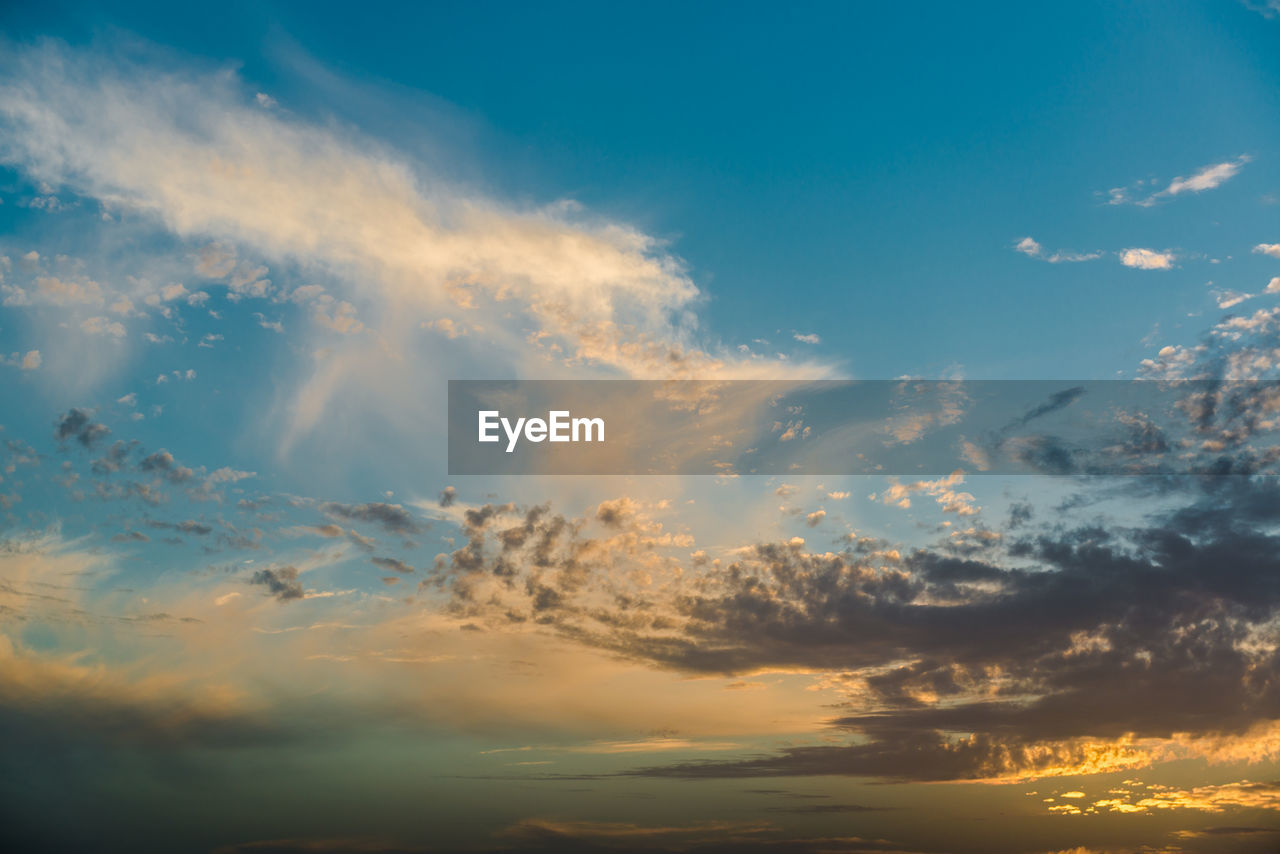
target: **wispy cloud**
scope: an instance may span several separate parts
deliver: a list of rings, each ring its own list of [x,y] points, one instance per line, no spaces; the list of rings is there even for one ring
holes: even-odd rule
[[[372,368],[412,352],[422,323],[447,318],[459,328],[484,327],[487,356],[519,371],[532,362],[640,377],[822,376],[831,372],[827,365],[743,358],[700,333],[695,310],[703,296],[682,262],[661,240],[630,225],[595,215],[571,199],[533,207],[505,201],[448,180],[448,164],[413,161],[383,144],[327,124],[310,123],[285,109],[266,109],[233,74],[165,70],[49,45],[10,51],[0,71],[0,118],[6,136],[2,159],[35,179],[134,215],[181,239],[215,247],[197,260],[203,276],[221,276],[234,299],[274,299],[280,290],[263,266],[237,260],[246,251],[277,264],[303,258],[341,291],[326,310],[315,310],[316,334],[344,334],[344,358],[317,361],[314,375],[291,388],[297,397],[282,444],[317,426],[336,397],[353,389],[380,394],[390,408],[405,397],[391,372]],[[8,293],[7,300],[97,304],[104,299],[95,281],[51,278],[35,292]],[[85,330],[117,337],[125,332],[119,321],[93,321]],[[172,285],[155,302],[184,295]]]
[[[1108,191],[1110,205],[1130,204],[1147,207],[1185,193],[1197,193],[1216,188],[1237,175],[1252,158],[1248,155],[1242,155],[1234,159],[1206,165],[1188,177],[1177,176],[1164,188],[1154,192],[1149,192],[1154,181],[1140,181],[1126,187],[1116,187]]]
[[[1094,260],[1102,257],[1103,252],[1092,252],[1084,253],[1059,250],[1052,252],[1046,252],[1040,243],[1028,235],[1014,245],[1015,250],[1027,256],[1051,263],[1070,263]]]

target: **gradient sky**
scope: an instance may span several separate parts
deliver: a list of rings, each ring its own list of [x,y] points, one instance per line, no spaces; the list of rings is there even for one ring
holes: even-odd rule
[[[1179,408],[1191,438],[1157,435],[1144,412],[1120,413],[1146,455],[1202,454],[1231,476],[1110,478],[960,473],[945,477],[448,477],[444,394],[447,379],[1280,379],[1280,8],[1274,0],[1110,4],[218,4],[6,4],[0,11],[0,838],[17,850],[216,852],[601,851],[994,852],[1004,854],[1275,851],[1280,844],[1280,489],[1273,474],[1277,401],[1262,392]]]

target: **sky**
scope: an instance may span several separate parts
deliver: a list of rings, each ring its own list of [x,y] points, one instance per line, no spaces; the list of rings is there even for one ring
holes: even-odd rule
[[[0,6],[0,733],[0,836],[11,850],[169,852],[986,852],[996,854],[1270,853],[1280,846],[1280,500],[1275,439],[1280,339],[1280,8],[1274,0],[1208,2],[907,4],[265,3],[49,3]],[[802,473],[449,475],[447,382],[485,380],[839,381],[938,381],[941,408],[885,423],[898,460],[943,444],[965,460],[954,472],[847,474],[809,410],[779,415],[767,394],[720,401],[722,421],[765,419],[764,440],[811,463]],[[1045,397],[978,442],[978,380],[1042,381]],[[1051,418],[1084,410],[1114,422],[1116,432],[1065,452]],[[1131,399],[1117,380],[1159,385],[1168,408]],[[1102,475],[1086,461],[1103,458],[1145,474]],[[993,449],[1018,457],[1017,470],[988,464]]]

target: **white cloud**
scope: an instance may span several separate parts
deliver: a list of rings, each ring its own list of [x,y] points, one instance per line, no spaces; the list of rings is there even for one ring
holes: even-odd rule
[[[1253,298],[1253,294],[1237,292],[1230,290],[1224,291],[1215,291],[1214,293],[1218,308],[1223,309],[1227,309]]]
[[[1280,16],[1280,0],[1243,0],[1245,6],[1251,10],[1257,12],[1267,18],[1272,19]]]
[[[39,350],[31,350],[23,354],[16,352],[7,357],[0,353],[0,365],[5,365],[18,368],[24,371],[28,371],[35,370],[41,367],[43,360]]]
[[[821,340],[820,336],[815,333],[804,334],[796,332],[793,336],[795,340],[803,343],[814,344],[819,344]]]
[[[1280,243],[1274,243],[1270,244],[1262,243],[1255,246],[1252,251],[1256,254],[1265,254],[1274,258],[1280,258]]]
[[[1177,177],[1162,193],[1171,196],[1186,192],[1201,192],[1205,190],[1216,188],[1239,173],[1242,166],[1250,160],[1249,156],[1243,156],[1233,161],[1227,161],[1203,167],[1201,170],[1188,178]]]
[[[1188,192],[1197,193],[1216,188],[1237,175],[1252,158],[1247,155],[1241,155],[1235,159],[1207,165],[1188,177],[1180,176],[1174,179],[1163,189],[1139,198],[1134,197],[1144,192],[1148,192],[1154,181],[1140,181],[1128,187],[1114,188],[1108,191],[1110,205],[1133,204],[1146,207],[1152,206],[1163,200]]]
[[[81,322],[80,328],[88,334],[106,335],[121,338],[126,335],[125,327],[120,323],[101,316],[94,316]]]
[[[955,488],[963,483],[965,477],[961,471],[957,471],[946,477],[931,481],[918,481],[907,484],[901,484],[895,478],[888,488],[877,495],[873,493],[870,497],[874,500],[878,499],[885,504],[905,509],[911,509],[911,496],[916,493],[923,493],[933,497],[944,513],[955,513],[960,516],[971,516],[979,514],[981,508],[974,503],[974,496],[966,492],[960,492]]]
[[[1103,253],[1099,252],[1082,253],[1059,250],[1046,254],[1041,244],[1031,237],[1027,236],[1018,241],[1014,247],[1016,251],[1033,258],[1043,260],[1049,263],[1070,263],[1094,260],[1101,257]]]
[[[829,375],[830,367],[749,360],[702,343],[693,309],[702,296],[680,261],[659,240],[629,225],[592,215],[570,200],[539,206],[509,204],[456,185],[448,165],[414,164],[377,142],[280,111],[263,110],[230,72],[201,76],[137,68],[49,45],[12,51],[0,71],[0,113],[7,121],[6,159],[33,177],[152,217],[176,236],[213,244],[196,259],[200,274],[227,282],[234,296],[266,297],[273,289],[265,266],[238,261],[241,250],[281,264],[301,259],[332,278],[327,289],[344,288],[351,305],[360,305],[360,323],[378,328],[381,346],[395,351],[424,320],[466,312],[483,316],[487,342],[517,367],[528,364],[530,347],[545,359],[639,377],[807,376]],[[327,313],[330,324],[353,329],[354,324]]]
[[[1147,270],[1164,270],[1171,269],[1176,258],[1175,254],[1167,251],[1163,252],[1145,248],[1130,248],[1120,252],[1120,259],[1122,264],[1128,267]]]

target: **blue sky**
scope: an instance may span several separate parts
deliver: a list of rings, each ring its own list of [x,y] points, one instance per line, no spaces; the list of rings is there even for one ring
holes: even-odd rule
[[[505,196],[542,202],[568,196],[669,240],[710,296],[705,325],[724,337],[787,338],[793,329],[819,333],[856,376],[934,375],[958,366],[974,377],[1107,376],[1129,369],[1139,340],[1158,322],[1172,341],[1193,337],[1185,315],[1212,308],[1206,283],[1246,291],[1266,273],[1265,259],[1249,259],[1246,242],[1262,242],[1278,177],[1272,164],[1277,116],[1272,97],[1280,67],[1264,17],[1239,3],[1069,4],[1051,14],[1009,2],[976,9],[847,6],[785,10],[756,5],[714,5],[643,15],[637,7],[441,5],[385,9],[334,29],[331,15],[288,5],[189,10],[180,20],[143,5],[105,13],[73,7],[11,12],[10,36],[50,33],[84,44],[119,28],[215,63],[231,61],[250,79],[304,114],[357,121],[409,148],[439,144],[466,151],[464,175]],[[1028,233],[1050,248],[1114,252],[1132,245],[1177,249],[1185,259],[1167,275],[1149,275],[1103,263],[1039,270],[1008,249]],[[1106,190],[1144,180],[1164,182],[1248,154],[1247,181],[1150,209],[1106,206]],[[379,89],[378,99],[344,98],[335,81]],[[821,307],[786,298],[795,288],[826,295]],[[1238,259],[1235,269],[1211,269],[1205,257]],[[999,342],[973,332],[988,323],[1003,329]]]
[[[0,794],[25,816],[6,832],[27,848],[194,851],[813,850],[1076,854],[1272,850],[1280,755],[1280,606],[1272,400],[1226,389],[1171,410],[1191,433],[1160,435],[1144,411],[1118,414],[1158,459],[1212,459],[1235,477],[1013,477],[969,471],[930,477],[448,477],[444,428],[447,379],[1264,379],[1280,375],[1280,7],[1223,3],[760,4],[46,4],[0,8],[0,734],[25,747],[0,761]],[[948,437],[969,403],[959,391],[955,408],[920,427]],[[778,441],[806,441],[798,411],[778,422]],[[84,817],[70,828],[54,801]]]

